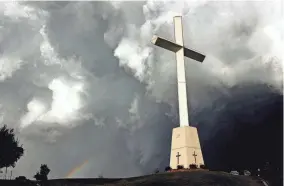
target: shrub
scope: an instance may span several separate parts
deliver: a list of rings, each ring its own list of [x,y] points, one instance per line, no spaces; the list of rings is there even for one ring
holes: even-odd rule
[[[182,165],[177,165],[177,169],[184,169],[184,166]]]
[[[173,169],[169,166],[168,165],[165,169],[166,173],[168,171],[171,171]]]
[[[27,180],[25,176],[19,176],[14,179],[18,181],[23,181]]]
[[[197,165],[195,164],[190,164],[189,167],[191,169],[197,169]]]
[[[32,181],[28,179],[24,176],[19,176],[15,178],[16,184],[16,185],[25,186],[38,186],[38,185],[38,184]],[[40,185],[44,185],[43,184],[39,184]]]

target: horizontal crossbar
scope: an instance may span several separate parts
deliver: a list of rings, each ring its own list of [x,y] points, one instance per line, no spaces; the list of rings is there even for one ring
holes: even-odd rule
[[[179,45],[175,43],[160,37],[156,36],[154,36],[151,42],[155,45],[165,49],[169,50],[173,52],[176,52],[182,48],[184,48],[184,56],[195,60],[201,62],[203,62],[205,58],[205,55],[202,54],[193,50]]]

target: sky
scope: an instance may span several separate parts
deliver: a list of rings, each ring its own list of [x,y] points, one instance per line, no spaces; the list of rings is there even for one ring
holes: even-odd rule
[[[49,178],[76,177],[122,177],[137,176],[153,172],[157,168],[164,169],[169,163],[171,132],[173,128],[178,126],[178,119],[175,57],[173,53],[153,46],[150,41],[154,34],[173,40],[173,16],[182,15],[184,26],[184,42],[186,46],[196,49],[207,56],[202,64],[189,59],[185,60],[190,121],[190,125],[198,127],[200,138],[204,151],[205,162],[214,167],[223,163],[218,153],[223,152],[217,149],[216,135],[221,139],[223,134],[227,140],[238,125],[235,118],[240,116],[241,122],[256,123],[265,115],[252,113],[253,108],[265,108],[267,104],[274,103],[282,108],[283,99],[283,40],[284,34],[283,3],[279,1],[260,2],[252,1],[187,1],[91,2],[0,2],[0,123],[15,129],[18,138],[26,151],[13,170],[13,176],[22,175],[31,178],[43,163],[47,164],[51,170]],[[219,132],[226,128],[225,133]]]

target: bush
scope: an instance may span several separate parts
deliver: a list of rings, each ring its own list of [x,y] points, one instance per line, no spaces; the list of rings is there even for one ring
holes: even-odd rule
[[[195,164],[190,164],[189,167],[191,169],[197,169],[197,165]]]
[[[19,176],[15,178],[16,184],[16,185],[25,186],[39,186],[37,184],[32,181],[28,179],[24,176]]]
[[[182,165],[177,165],[177,169],[184,169],[184,166]]]
[[[171,171],[173,169],[169,166],[168,165],[165,169],[166,173],[168,171]]]
[[[19,176],[14,179],[18,181],[23,181],[27,180],[25,176]]]
[[[207,167],[203,164],[201,164],[200,167],[202,169],[207,169]]]

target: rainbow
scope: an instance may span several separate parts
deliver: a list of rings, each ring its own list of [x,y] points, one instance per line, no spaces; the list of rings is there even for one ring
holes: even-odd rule
[[[66,176],[65,178],[71,178],[74,174],[82,169],[88,162],[88,160],[83,161],[80,165],[79,165],[71,170]]]

